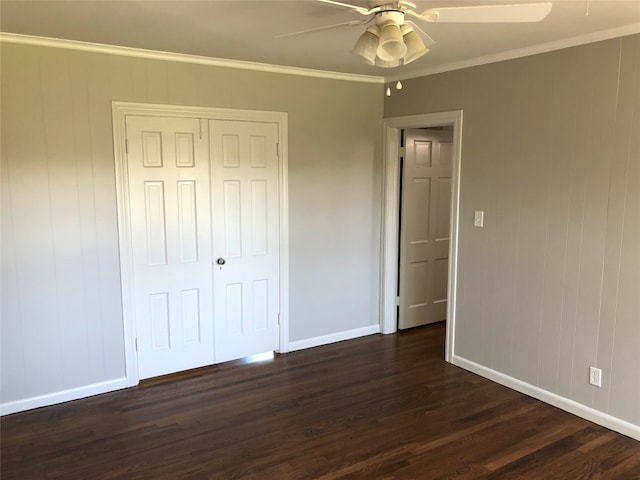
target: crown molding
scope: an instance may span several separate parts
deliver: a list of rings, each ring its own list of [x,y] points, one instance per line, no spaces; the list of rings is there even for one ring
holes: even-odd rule
[[[353,74],[267,64],[255,62],[233,60],[193,55],[134,48],[77,41],[0,32],[0,43],[11,43],[67,49],[159,60],[197,64],[221,67],[321,78],[380,84],[420,77],[534,55],[640,33],[640,23],[636,22],[628,25],[582,35],[525,48],[511,50],[491,55],[420,69],[414,71],[380,76]]]
[[[76,50],[97,53],[116,55],[158,60],[188,63],[229,68],[249,70],[320,78],[380,84],[384,84],[384,77],[380,76],[361,75],[277,65],[217,58],[177,53],[157,51],[135,48],[101,44],[78,41],[0,32],[0,43],[15,43],[19,44]]]
[[[471,67],[524,57],[582,45],[640,33],[640,23],[633,23],[628,25],[582,35],[525,48],[511,50],[497,54],[484,56],[458,62],[449,63],[444,65],[439,65],[401,74],[391,75],[385,76],[385,82],[392,82],[400,80],[406,80]]]

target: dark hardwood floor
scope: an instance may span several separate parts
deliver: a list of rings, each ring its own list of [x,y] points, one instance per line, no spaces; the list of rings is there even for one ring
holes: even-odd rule
[[[388,336],[377,335],[279,356],[273,361],[249,364],[233,362],[145,382],[139,387],[8,416],[1,419],[1,479],[175,479],[433,479],[640,479],[640,443],[486,380],[444,362],[444,325],[438,324]]]

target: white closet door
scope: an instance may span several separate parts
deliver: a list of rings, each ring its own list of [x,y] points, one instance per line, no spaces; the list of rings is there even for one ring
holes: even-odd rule
[[[279,245],[278,126],[274,123],[210,120],[210,145],[212,173],[213,253],[214,265],[215,363],[279,349]]]
[[[135,316],[137,332],[138,368],[141,379],[212,364],[214,359],[213,331],[210,190],[210,176],[206,122],[197,119],[161,117],[127,116],[126,129],[128,148],[129,205],[133,255]]]

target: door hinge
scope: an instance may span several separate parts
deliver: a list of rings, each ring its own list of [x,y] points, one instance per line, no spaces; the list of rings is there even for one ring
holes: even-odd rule
[[[399,156],[403,158],[406,156],[406,147],[403,146],[399,148]]]
[[[277,316],[277,325],[280,326],[280,313],[278,313]]]
[[[125,138],[125,153],[129,154],[128,153],[128,139]]]
[[[400,306],[400,296],[396,296],[396,306]]]
[[[136,337],[135,342],[135,349],[137,353],[138,351],[138,341]]]
[[[278,142],[276,145],[276,155],[279,160],[280,157],[280,145]]]

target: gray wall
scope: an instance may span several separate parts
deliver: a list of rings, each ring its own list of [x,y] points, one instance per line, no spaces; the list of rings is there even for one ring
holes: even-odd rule
[[[461,174],[459,276],[455,353],[459,356],[640,426],[640,35],[636,35],[530,57],[405,81],[403,89],[385,100],[385,117],[463,109],[464,117]],[[588,367],[592,365],[603,369],[602,389],[588,385]],[[485,228],[472,227],[473,210],[485,210]]]
[[[2,117],[2,402],[14,401],[124,377],[124,358],[111,117],[111,100],[263,110],[289,112],[290,276],[290,340],[296,341],[377,324],[381,164],[380,141],[383,100],[382,85],[241,70],[3,43],[1,59]]]

